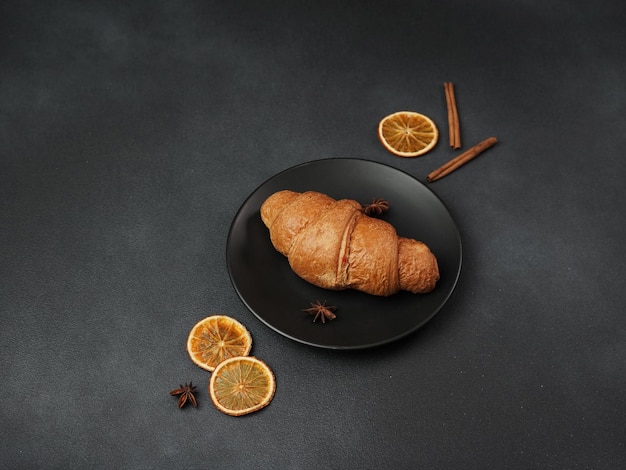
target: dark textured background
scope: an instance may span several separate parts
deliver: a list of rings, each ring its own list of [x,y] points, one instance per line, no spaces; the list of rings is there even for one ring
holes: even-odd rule
[[[230,2],[192,1],[165,2],[5,1],[0,6],[0,457],[2,468],[234,468],[618,469],[626,466],[626,321],[623,308],[626,147],[626,9],[622,1],[469,1]],[[326,157],[357,157],[389,164],[424,181],[427,174],[456,154],[448,148],[443,81],[455,82],[465,147],[495,134],[499,145],[460,170],[429,186],[449,207],[460,228],[464,245],[464,270],[451,300],[425,328],[395,344],[357,352],[323,351],[288,340],[268,329],[245,308],[230,283],[224,252],[230,223],[245,198],[270,176],[297,164]],[[246,323],[254,338],[253,353],[271,365],[279,383],[274,401],[263,411],[237,419],[213,409],[205,390],[209,375],[191,363],[184,352],[187,332],[196,321],[212,313],[226,313]],[[419,159],[402,159],[387,153],[377,141],[376,126],[382,116],[404,108],[426,113],[438,123],[443,136],[434,151]],[[200,384],[199,408],[178,410],[169,390],[188,379]]]

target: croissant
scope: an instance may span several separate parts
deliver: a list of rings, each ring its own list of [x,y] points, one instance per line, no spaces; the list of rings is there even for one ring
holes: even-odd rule
[[[350,199],[336,200],[322,193],[311,191],[300,193],[283,189],[271,195],[263,203],[260,210],[262,221],[269,230],[270,239],[275,249],[287,257],[291,269],[305,281],[322,288],[336,290],[353,289],[379,296],[388,296],[404,290],[414,293],[426,293],[432,291],[440,277],[437,260],[426,244],[419,241],[398,236],[394,227],[386,221],[367,216],[358,202]]]

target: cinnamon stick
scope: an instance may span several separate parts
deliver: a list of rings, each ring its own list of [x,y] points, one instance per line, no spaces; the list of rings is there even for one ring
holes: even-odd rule
[[[453,83],[449,83],[450,92],[452,104],[453,117],[454,127],[454,149],[461,149],[460,125],[458,111]]]
[[[446,99],[448,117],[449,133],[450,147],[457,149],[461,148],[460,127],[458,111],[453,82],[444,82],[444,88]]]
[[[497,139],[494,137],[489,137],[446,163],[437,169],[430,173],[427,177],[427,182],[433,182],[449,174],[476,157],[483,152],[497,143]]]
[[[453,114],[452,105],[449,87],[449,83],[444,81],[444,88],[446,101],[448,122],[449,137],[449,141],[450,147],[454,148],[454,129]]]

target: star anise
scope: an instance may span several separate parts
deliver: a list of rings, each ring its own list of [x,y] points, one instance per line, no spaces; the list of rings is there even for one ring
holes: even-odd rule
[[[363,209],[364,213],[369,216],[380,216],[389,210],[389,202],[383,199],[374,198],[370,204],[366,205]]]
[[[181,408],[189,401],[194,407],[197,407],[197,402],[194,394],[197,387],[192,385],[192,382],[189,382],[189,384],[185,383],[185,385],[180,385],[180,388],[171,391],[169,395],[175,396],[179,396],[178,403],[178,407]]]
[[[322,323],[326,323],[326,320],[332,320],[336,318],[336,316],[333,312],[336,310],[336,306],[327,306],[325,300],[322,304],[319,300],[315,302],[311,302],[311,307],[303,310],[309,314],[314,316],[313,322],[315,322],[319,319],[321,319]]]

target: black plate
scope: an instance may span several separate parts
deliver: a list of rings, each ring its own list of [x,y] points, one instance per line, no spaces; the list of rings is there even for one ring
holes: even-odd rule
[[[462,249],[459,231],[450,213],[440,199],[423,184],[408,174],[386,165],[366,160],[337,158],[313,161],[285,170],[266,181],[247,198],[235,217],[229,232],[227,246],[227,262],[232,283],[243,302],[263,323],[288,338],[313,346],[335,349],[354,349],[371,347],[394,341],[415,331],[433,317],[445,303],[454,289],[460,273],[462,257]],[[304,281],[291,271],[287,259],[274,249],[269,238],[269,232],[260,219],[260,206],[270,194],[283,189],[298,191],[314,190],[325,193],[337,199],[348,198],[367,204],[374,198],[384,198],[390,202],[390,210],[382,218],[393,224],[399,235],[420,240],[427,244],[438,258],[441,278],[433,292],[422,295],[403,292],[387,297],[378,297],[351,290],[341,291],[323,290]],[[336,319],[326,323],[312,322],[313,317],[302,311],[318,300],[337,307]]]

